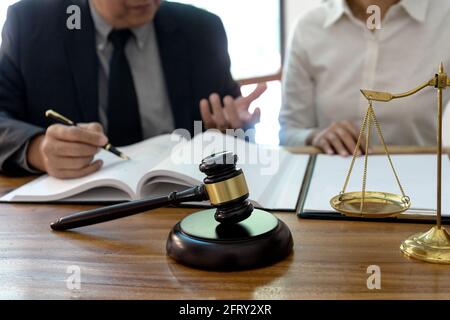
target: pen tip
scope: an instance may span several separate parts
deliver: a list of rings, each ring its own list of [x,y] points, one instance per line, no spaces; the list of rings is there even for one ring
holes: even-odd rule
[[[57,231],[58,231],[59,221],[60,220],[55,220],[57,221],[51,222],[50,227],[52,230]]]

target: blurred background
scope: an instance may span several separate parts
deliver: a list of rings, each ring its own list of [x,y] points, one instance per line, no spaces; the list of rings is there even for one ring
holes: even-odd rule
[[[228,36],[229,48],[232,64],[232,73],[235,79],[243,85],[242,91],[245,96],[254,89],[256,83],[263,81],[268,81],[268,91],[252,105],[252,109],[256,106],[262,108],[262,120],[256,127],[257,131],[256,138],[257,142],[262,144],[275,145],[279,143],[278,136],[279,127],[278,120],[278,114],[281,104],[281,73],[286,47],[289,42],[289,37],[299,15],[323,0],[176,0],[179,2],[193,5],[207,10],[217,15],[222,19]],[[0,25],[3,26],[7,13],[7,7],[19,0],[0,0]]]

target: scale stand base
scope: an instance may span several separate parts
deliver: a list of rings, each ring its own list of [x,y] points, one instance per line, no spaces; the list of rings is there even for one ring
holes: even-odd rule
[[[215,209],[211,209],[192,214],[175,225],[169,236],[166,247],[168,256],[182,264],[201,269],[221,271],[230,271],[245,270],[265,266],[280,261],[289,255],[293,249],[293,240],[290,230],[282,221],[265,211],[255,209],[249,218],[235,225],[226,225],[220,224],[214,219]]]
[[[450,264],[450,235],[443,226],[440,230],[436,225],[427,232],[414,235],[407,239],[401,244],[400,249],[406,256],[416,259],[432,263],[446,264]]]

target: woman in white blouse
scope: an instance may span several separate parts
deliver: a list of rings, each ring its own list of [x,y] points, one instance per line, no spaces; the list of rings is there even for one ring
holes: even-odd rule
[[[367,102],[360,92],[361,88],[399,93],[406,91],[432,78],[442,61],[450,73],[450,0],[327,0],[300,18],[293,35],[283,77],[283,105],[280,114],[280,144],[291,146],[314,145],[329,154],[351,155],[355,147],[360,124],[367,107]],[[387,143],[393,145],[434,145],[436,141],[436,91],[429,89],[411,97],[387,103],[373,103]],[[381,10],[381,29],[371,30],[366,22],[369,16],[366,9],[371,5],[378,5]],[[450,89],[444,92],[445,104],[450,100]]]

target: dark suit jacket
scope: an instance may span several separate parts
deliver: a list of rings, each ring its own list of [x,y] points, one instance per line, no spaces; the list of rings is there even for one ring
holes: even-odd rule
[[[77,122],[99,121],[98,108],[98,59],[95,47],[95,31],[87,0],[23,0],[9,8],[7,20],[2,34],[3,40],[0,53],[0,170],[7,173],[23,172],[24,164],[24,152],[30,139],[41,133],[51,124],[43,115],[50,106]],[[227,39],[222,23],[217,16],[191,6],[167,2],[163,2],[154,19],[156,32],[165,79],[176,127],[193,131],[193,122],[201,119],[199,108],[199,101],[214,92],[224,95],[240,96],[239,86],[234,82],[230,73],[230,61],[227,49]],[[70,30],[65,26],[69,15],[66,11],[69,6],[75,4],[81,8],[81,30]]]

